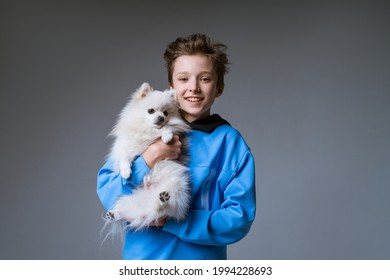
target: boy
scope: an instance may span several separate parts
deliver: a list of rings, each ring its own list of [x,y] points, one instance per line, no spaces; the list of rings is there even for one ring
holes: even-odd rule
[[[225,51],[226,45],[211,42],[210,38],[201,34],[195,34],[185,38],[178,38],[167,47],[164,56],[168,70],[168,79],[171,87],[176,89],[182,116],[190,125],[192,129],[188,136],[190,160],[189,164],[192,195],[191,208],[185,221],[178,223],[169,219],[160,220],[159,225],[140,232],[127,231],[123,251],[123,259],[227,259],[227,245],[241,240],[248,232],[254,219],[256,210],[255,195],[255,172],[253,156],[240,134],[218,115],[211,115],[211,108],[215,100],[222,94],[224,87],[224,76],[227,72],[228,59]],[[177,158],[181,151],[181,141],[177,135],[171,142],[166,144],[159,140],[154,143],[134,161],[132,176],[127,180],[121,178],[119,174],[113,172],[110,159],[98,173],[98,195],[107,211],[111,209],[118,195],[131,194],[132,190],[142,182],[143,176],[160,160]]]

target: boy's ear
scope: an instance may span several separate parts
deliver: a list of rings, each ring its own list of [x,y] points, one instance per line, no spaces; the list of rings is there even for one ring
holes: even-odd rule
[[[138,100],[145,97],[146,96],[151,92],[153,91],[153,88],[146,82],[144,82],[139,89],[135,92],[134,97],[135,100]]]
[[[224,86],[221,86],[217,88],[217,92],[216,97],[218,97],[222,95],[224,88]]]

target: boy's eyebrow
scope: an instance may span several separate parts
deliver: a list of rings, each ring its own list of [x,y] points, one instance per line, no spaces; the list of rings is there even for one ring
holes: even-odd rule
[[[186,71],[183,71],[175,73],[177,75],[188,74],[190,73]],[[212,76],[213,72],[209,71],[203,71],[198,74],[211,74]]]

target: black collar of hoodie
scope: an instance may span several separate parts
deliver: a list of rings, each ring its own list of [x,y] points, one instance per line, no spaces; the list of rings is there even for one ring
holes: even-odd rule
[[[211,133],[218,127],[225,124],[230,125],[229,122],[224,119],[217,114],[214,114],[207,117],[197,120],[194,121],[189,124],[192,129],[208,133]]]

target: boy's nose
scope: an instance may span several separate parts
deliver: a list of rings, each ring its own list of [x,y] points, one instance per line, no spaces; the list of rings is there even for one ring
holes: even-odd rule
[[[189,86],[189,91],[192,92],[198,92],[200,89],[198,83],[199,82],[192,82]]]

